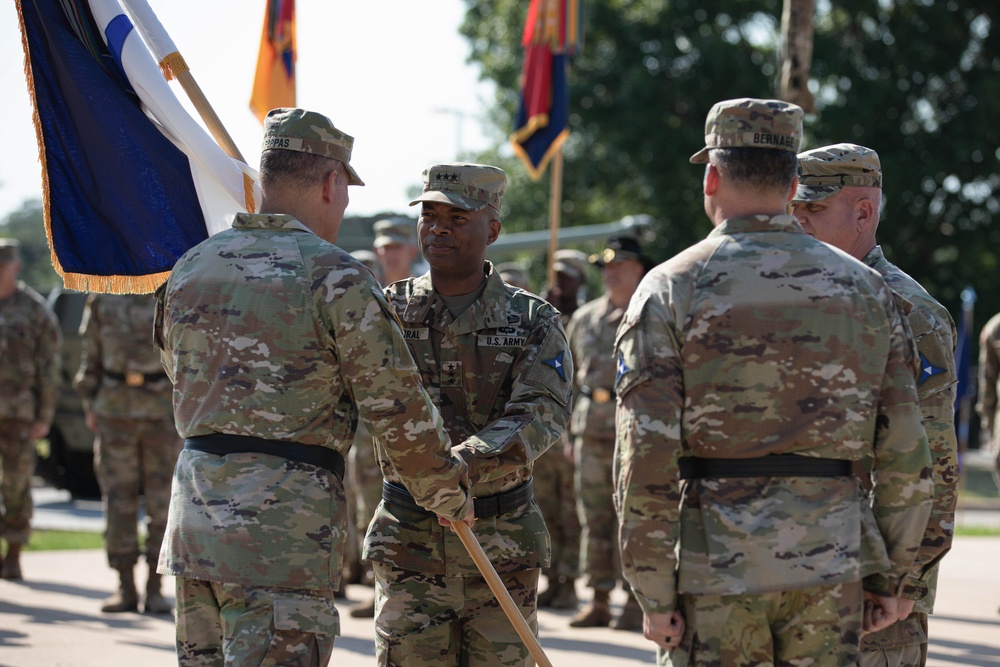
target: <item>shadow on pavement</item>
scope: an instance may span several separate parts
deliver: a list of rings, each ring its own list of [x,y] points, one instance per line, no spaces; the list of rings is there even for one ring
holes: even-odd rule
[[[1000,653],[993,647],[964,642],[932,640],[929,649],[928,658],[946,663],[979,667],[996,667],[1000,662]],[[947,652],[941,652],[940,649],[947,649]]]

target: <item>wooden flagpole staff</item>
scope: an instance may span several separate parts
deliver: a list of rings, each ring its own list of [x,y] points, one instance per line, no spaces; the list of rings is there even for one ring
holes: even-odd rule
[[[525,620],[469,526],[461,521],[452,521],[451,525],[467,550],[520,637],[527,647],[531,655],[539,667],[552,667],[538,640]]]

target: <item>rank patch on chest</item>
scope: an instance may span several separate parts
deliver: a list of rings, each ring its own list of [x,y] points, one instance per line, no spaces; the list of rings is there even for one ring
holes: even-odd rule
[[[404,339],[409,340],[428,340],[429,336],[429,329],[425,327],[426,328],[408,329],[404,329],[402,331]]]
[[[521,336],[497,333],[499,334],[482,334],[478,336],[478,346],[483,347],[524,347],[526,340],[526,336]]]
[[[441,364],[441,386],[450,387],[462,386],[462,361],[446,361]]]

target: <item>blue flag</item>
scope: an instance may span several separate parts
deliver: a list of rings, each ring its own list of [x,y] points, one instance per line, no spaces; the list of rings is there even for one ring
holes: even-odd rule
[[[224,225],[214,219],[222,209],[234,213],[253,205],[253,172],[221,154],[228,163],[217,176],[228,184],[211,186],[212,175],[196,157],[206,146],[193,147],[183,134],[191,136],[190,125],[174,117],[178,103],[130,19],[116,3],[75,0],[17,0],[26,51],[28,85],[35,109],[34,116],[43,171],[44,204],[53,264],[70,289],[113,292],[149,292],[165,280],[179,256]],[[230,189],[229,202],[206,204],[204,199]],[[221,149],[202,131],[208,144],[221,153]],[[208,163],[223,165],[215,155]]]

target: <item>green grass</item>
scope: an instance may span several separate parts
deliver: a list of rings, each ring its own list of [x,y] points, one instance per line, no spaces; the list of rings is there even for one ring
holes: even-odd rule
[[[79,549],[104,549],[104,539],[101,533],[77,531],[33,530],[26,551],[64,550]]]
[[[1000,537],[1000,528],[984,526],[957,526],[955,532],[955,536],[972,537]]]

